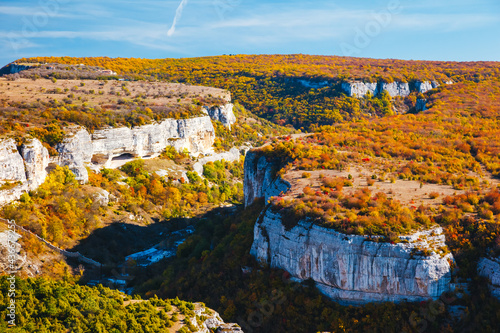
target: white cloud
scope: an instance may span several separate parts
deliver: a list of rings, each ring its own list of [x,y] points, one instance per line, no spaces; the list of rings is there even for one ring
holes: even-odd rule
[[[189,0],[182,0],[177,9],[176,12],[173,22],[170,28],[167,33],[168,36],[172,36],[174,34],[176,27],[177,21],[180,20],[181,16],[182,16],[182,12],[184,8],[188,1]]]

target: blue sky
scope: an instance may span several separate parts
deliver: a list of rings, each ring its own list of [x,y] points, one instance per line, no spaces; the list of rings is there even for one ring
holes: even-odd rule
[[[154,58],[204,56],[226,54],[286,54],[293,53],[424,60],[450,60],[465,61],[488,60],[500,61],[500,0],[419,0],[313,1],[207,0],[145,1],[113,0],[1,0],[0,5],[0,66],[21,57],[38,56],[98,56]]]

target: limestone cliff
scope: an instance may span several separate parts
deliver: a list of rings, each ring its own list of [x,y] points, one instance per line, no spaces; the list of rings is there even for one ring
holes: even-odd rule
[[[500,300],[500,258],[481,258],[478,263],[478,273],[480,276],[488,278],[490,282],[489,287],[491,294]]]
[[[378,92],[386,91],[391,97],[399,96],[403,96],[404,97],[409,95],[410,94],[410,90],[409,85],[407,82],[392,82],[390,83],[379,83]]]
[[[49,155],[48,151],[42,144],[39,140],[35,139],[27,142],[21,146],[21,154],[24,161],[27,183],[29,190],[34,190],[44,182],[47,175],[46,169],[49,163]]]
[[[261,155],[256,151],[250,150],[246,156],[244,166],[244,203],[246,208],[258,198],[265,198],[266,202],[272,196],[278,195],[282,192],[286,192],[290,188],[290,184],[279,177],[275,177],[275,173],[278,166],[276,164],[271,158]]]
[[[53,161],[62,166],[68,166],[75,174],[78,180],[85,182],[89,179],[85,164],[90,163],[93,157],[99,157],[104,166],[108,166],[113,158],[125,154],[129,154],[135,157],[155,156],[164,151],[165,147],[172,146],[179,151],[186,149],[192,154],[211,152],[215,136],[215,131],[209,116],[205,116],[187,119],[166,119],[161,122],[132,128],[124,127],[102,129],[90,134],[82,127],[72,127],[66,130],[70,133],[56,148],[59,154]]]
[[[444,292],[449,290],[451,275],[449,262],[452,258],[450,253],[443,257],[434,253],[430,256],[413,256],[412,251],[417,246],[428,247],[430,241],[441,246],[445,244],[441,228],[405,236],[411,242],[394,244],[369,241],[363,236],[346,235],[314,224],[308,221],[302,221],[288,232],[283,225],[281,215],[268,208],[256,224],[254,231],[254,241],[251,252],[258,260],[272,267],[284,269],[294,277],[303,280],[312,278],[320,291],[331,298],[344,303],[359,304],[376,301],[418,301],[438,297]],[[422,235],[426,235],[425,240],[417,241]]]
[[[234,114],[233,109],[234,105],[231,103],[229,103],[222,106],[207,108],[209,107],[204,107],[207,113],[213,120],[220,121],[222,124],[230,129],[232,124],[236,123],[236,118]]]
[[[354,82],[343,82],[341,85],[342,90],[344,90],[348,96],[353,97],[364,97],[369,91],[374,97],[378,92],[377,85],[379,85],[375,82],[376,83]]]
[[[296,279],[304,280],[312,278],[321,292],[330,297],[343,303],[358,304],[376,301],[416,301],[438,297],[450,288],[451,270],[449,262],[453,260],[451,253],[443,256],[434,252],[429,256],[415,255],[417,248],[435,248],[444,245],[445,238],[440,228],[424,231],[401,237],[405,241],[394,244],[370,241],[364,236],[347,235],[314,224],[310,221],[304,219],[288,231],[283,224],[282,215],[267,207],[260,217],[254,228],[254,241],[252,245],[251,252],[259,261],[272,267],[286,270]],[[249,206],[257,197],[265,197],[266,201],[271,197],[287,191],[291,186],[279,177],[274,177],[272,169],[275,168],[271,161],[251,150],[245,161],[245,181],[244,185],[245,205]]]
[[[439,85],[439,83],[435,81],[417,81],[415,84],[415,86],[416,90],[420,93],[425,93],[430,90],[438,87]]]
[[[31,68],[33,66],[22,65],[14,64],[16,63],[11,63],[2,68],[0,68],[0,75],[15,74],[20,72]]]
[[[46,175],[46,169],[49,163],[49,155],[47,150],[36,138],[30,141],[21,146],[21,152],[18,151],[15,141],[11,139],[0,141],[0,186],[4,187],[0,191],[0,205],[8,203],[19,198],[24,192],[36,189],[45,179]]]
[[[49,162],[62,166],[67,166],[80,182],[88,182],[88,175],[86,164],[91,162],[93,157],[100,156],[106,167],[113,158],[125,154],[129,154],[135,157],[141,157],[158,155],[169,145],[180,151],[186,149],[193,155],[212,152],[212,147],[215,137],[215,131],[209,116],[187,119],[166,119],[162,122],[131,128],[122,127],[99,130],[91,134],[85,129],[79,126],[73,126],[65,129],[67,134],[63,141],[55,147],[59,155],[50,159],[47,149],[36,138],[21,146],[19,152],[13,139],[0,140],[0,184],[3,188],[0,192],[0,204],[4,204],[19,198],[23,192],[36,189],[45,179]],[[227,158],[233,156],[235,152],[231,151]]]
[[[93,154],[97,154],[106,155],[110,158],[124,154],[130,154],[136,157],[143,157],[161,153],[167,146],[172,146],[180,151],[186,148],[191,154],[204,153],[211,150],[215,137],[215,131],[209,116],[200,117],[185,119],[166,119],[161,122],[137,127],[131,129],[126,127],[116,128],[110,128],[96,131],[91,135]]]
[[[424,93],[439,86],[439,83],[435,81],[417,81],[411,85],[406,82],[393,82],[389,83],[381,82],[343,82],[341,85],[342,90],[350,97],[364,97],[369,92],[374,96],[379,94],[383,91],[386,91],[391,97],[400,96],[407,96],[414,90],[420,93]],[[449,81],[445,84],[452,84],[453,82]]]
[[[75,175],[77,180],[83,182],[87,182],[88,178],[88,173],[85,167],[84,163],[90,162],[93,154],[92,143],[90,135],[85,129],[77,126],[74,126],[66,129],[67,134],[62,143],[57,145],[56,149],[59,155],[52,161],[61,166],[67,166]]]

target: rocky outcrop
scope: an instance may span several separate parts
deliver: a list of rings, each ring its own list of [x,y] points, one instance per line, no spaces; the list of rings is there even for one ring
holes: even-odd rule
[[[290,188],[290,184],[279,177],[275,177],[277,166],[275,162],[272,159],[262,155],[257,151],[250,150],[246,156],[244,166],[244,203],[246,207],[253,203],[257,198],[265,198],[266,202],[271,196],[279,195],[281,192],[285,192]]]
[[[199,333],[222,332],[233,332],[244,333],[241,329],[238,324],[232,323],[224,323],[224,322],[218,313],[213,310],[207,308],[201,303],[195,303],[195,317],[189,318],[192,325],[197,328]],[[205,320],[200,324],[196,318],[205,318]]]
[[[237,148],[233,147],[228,152],[224,152],[211,155],[198,159],[198,160],[193,166],[193,170],[197,172],[200,176],[203,174],[203,165],[204,165],[209,162],[221,161],[224,160],[228,162],[234,162],[239,160],[241,155],[240,154],[239,150]]]
[[[378,93],[378,89],[377,88],[378,84],[375,82],[376,83],[354,82],[343,82],[341,85],[342,89],[348,96],[353,97],[364,97],[369,91],[373,96]]]
[[[344,235],[331,229],[324,228],[307,221],[302,221],[290,230],[286,230],[282,222],[282,216],[268,208],[256,224],[254,231],[254,241],[251,252],[259,261],[272,267],[286,270],[295,278],[302,280],[313,279],[321,292],[333,299],[343,303],[356,304],[381,301],[418,301],[438,297],[444,292],[450,289],[451,270],[449,262],[452,258],[451,254],[443,256],[434,253],[427,257],[412,254],[416,247],[429,247],[432,241],[434,246],[444,246],[444,236],[440,228],[407,236],[408,243],[400,243],[394,244],[369,241],[363,236]],[[418,240],[423,235],[427,236],[425,240]]]
[[[161,153],[168,146],[172,146],[179,151],[186,149],[192,154],[203,153],[210,151],[215,139],[215,130],[208,116],[185,119],[166,119],[159,123],[140,126],[131,129],[126,127],[105,129],[96,131],[91,135],[93,154],[101,154],[110,157],[118,156],[122,154],[130,154],[136,157],[142,157]]]
[[[24,163],[22,156],[19,153],[17,149],[16,142],[12,139],[8,139],[0,142],[0,181],[7,182],[26,182],[26,177]]]
[[[500,258],[481,258],[478,263],[478,275],[488,278],[490,282],[489,287],[491,294],[495,297],[500,300]]]
[[[53,161],[57,164],[64,167],[66,166],[74,173],[77,180],[84,183],[88,181],[88,173],[84,163],[90,162],[93,154],[92,142],[90,134],[83,127],[74,126],[66,129],[67,135],[62,142],[55,147],[59,154]]]
[[[406,97],[410,94],[410,90],[409,85],[407,82],[393,82],[389,83],[379,83],[378,92],[379,93],[383,92],[381,91],[386,91],[391,97],[400,96]]]
[[[379,94],[383,91],[386,91],[391,97],[400,96],[407,96],[414,90],[420,93],[424,93],[439,86],[439,83],[435,81],[416,81],[414,85],[410,86],[410,84],[406,82],[393,82],[389,83],[381,82],[376,83],[364,82],[343,82],[341,85],[342,90],[350,97],[364,97],[369,91],[374,96]],[[453,84],[452,80],[445,83],[448,84]]]
[[[16,63],[11,63],[0,69],[0,75],[15,74],[28,69],[32,68],[32,66],[22,65],[14,64]]]
[[[38,139],[33,139],[21,146],[20,153],[18,150],[15,141],[11,139],[0,141],[0,186],[4,188],[0,190],[0,205],[8,203],[19,198],[25,192],[36,189],[45,179],[47,174],[46,169],[49,163],[49,155],[47,150]]]
[[[49,155],[48,151],[42,144],[39,140],[34,139],[26,143],[21,146],[21,154],[24,161],[27,183],[29,190],[33,190],[37,188],[44,182],[47,175],[46,169],[49,163]]]
[[[91,195],[92,198],[95,203],[102,207],[104,207],[108,205],[110,200],[110,193],[107,191],[103,189],[97,188],[95,192]]]
[[[236,123],[236,118],[234,114],[233,109],[234,106],[231,102],[222,106],[215,106],[210,108],[208,107],[203,107],[212,120],[219,121],[225,126],[230,129],[232,124]]]
[[[252,245],[251,252],[261,263],[288,271],[293,277],[300,280],[313,279],[320,291],[331,298],[343,303],[356,304],[378,301],[416,301],[439,297],[444,292],[450,289],[451,270],[449,262],[454,260],[451,254],[443,255],[434,252],[429,256],[417,255],[417,248],[438,248],[445,245],[445,238],[441,228],[419,232],[406,236],[402,236],[402,242],[394,244],[370,241],[364,236],[347,235],[317,225],[304,219],[288,231],[283,224],[282,215],[274,211],[268,206],[254,226],[254,241]],[[274,177],[273,169],[277,168],[271,161],[257,151],[249,151],[245,161],[245,171],[244,190],[245,206],[250,205],[256,198],[264,197],[266,201],[272,196],[276,196],[290,188],[290,184],[278,177]]]
[[[438,87],[439,85],[440,84],[436,81],[417,81],[416,83],[415,81],[415,86],[416,90],[420,93],[425,93],[430,90]]]
[[[89,179],[85,164],[90,163],[94,156],[104,167],[109,167],[113,158],[126,154],[136,157],[149,157],[157,155],[164,151],[165,147],[172,146],[179,151],[186,149],[193,155],[200,153],[207,153],[212,151],[212,147],[215,137],[215,131],[209,116],[184,119],[166,119],[161,122],[132,128],[123,127],[98,130],[91,134],[81,127],[73,127],[66,130],[70,133],[56,148],[59,154],[53,161],[59,165],[67,166],[73,171],[79,181],[85,182]]]

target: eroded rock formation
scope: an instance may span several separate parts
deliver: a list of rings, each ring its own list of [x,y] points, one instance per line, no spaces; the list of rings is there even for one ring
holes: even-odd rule
[[[220,121],[222,124],[230,129],[233,124],[236,123],[236,118],[234,114],[233,109],[234,105],[231,103],[229,103],[222,106],[207,108],[209,107],[204,107],[207,113],[211,118],[212,119],[216,121]]]
[[[370,241],[364,236],[347,235],[319,226],[307,221],[300,221],[298,225],[287,231],[282,222],[282,216],[268,208],[254,228],[254,241],[251,252],[258,260],[272,267],[286,270],[294,277],[302,280],[313,279],[320,291],[331,298],[344,303],[359,304],[376,301],[418,301],[438,297],[450,288],[451,271],[449,262],[452,258],[451,254],[444,256],[433,254],[429,256],[417,256],[412,253],[417,246],[428,247],[431,241],[439,246],[444,246],[444,236],[440,228],[410,235],[406,237],[410,242],[394,244]],[[425,240],[417,241],[422,235],[426,236]]]
[[[49,163],[49,155],[47,150],[38,139],[33,139],[21,146],[20,151],[17,150],[16,142],[12,139],[7,139],[0,142],[0,206],[17,199],[25,192],[36,189],[44,181],[47,174],[46,169]]]
[[[358,304],[376,301],[415,301],[438,297],[450,288],[451,271],[450,262],[454,260],[451,254],[441,255],[434,252],[429,256],[417,255],[417,248],[436,248],[444,245],[445,238],[440,227],[406,236],[401,236],[402,242],[395,244],[373,241],[364,236],[347,235],[317,225],[307,220],[302,220],[294,227],[288,230],[284,227],[282,215],[274,211],[268,206],[257,221],[254,230],[254,240],[251,252],[259,261],[272,267],[286,270],[296,279],[304,280],[312,278],[321,292],[330,297],[343,303]],[[279,177],[274,177],[276,167],[271,160],[255,151],[249,151],[245,161],[245,180],[244,184],[245,206],[249,205],[257,198],[264,197],[266,201],[270,198],[288,190],[291,186]]]
[[[75,174],[78,180],[85,182],[89,179],[85,164],[90,162],[94,156],[99,164],[109,167],[113,158],[125,154],[129,154],[134,157],[149,157],[157,155],[164,151],[165,147],[172,146],[179,151],[186,149],[192,154],[211,152],[215,136],[215,131],[209,116],[205,116],[187,119],[166,119],[161,122],[132,128],[123,127],[98,130],[91,134],[81,127],[73,127],[68,130],[70,134],[56,148],[60,155],[53,161],[62,166],[68,166]]]
[[[381,82],[359,82],[343,82],[341,85],[342,90],[350,97],[364,97],[369,91],[374,96],[379,94],[383,91],[386,91],[391,97],[400,96],[407,96],[414,90],[420,93],[424,93],[439,86],[439,83],[435,81],[417,81],[411,85],[406,82],[393,82],[389,83]],[[452,81],[447,81],[446,84],[452,84]]]

